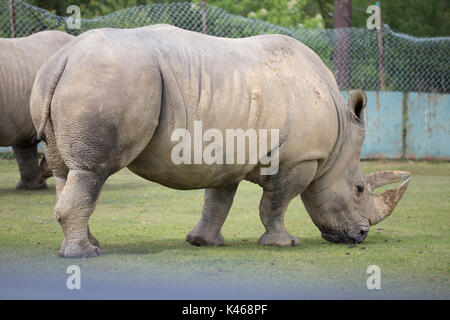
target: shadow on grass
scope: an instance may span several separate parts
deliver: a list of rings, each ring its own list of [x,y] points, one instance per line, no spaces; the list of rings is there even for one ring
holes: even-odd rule
[[[103,243],[101,247],[103,255],[107,255],[150,254],[155,254],[170,250],[177,251],[182,250],[186,254],[191,253],[196,254],[200,250],[203,252],[211,252],[219,250],[221,251],[232,252],[253,251],[262,250],[271,252],[276,251],[294,251],[296,250],[320,248],[327,244],[344,247],[347,245],[343,244],[336,244],[325,242],[319,238],[304,239],[299,246],[291,247],[263,246],[258,243],[258,238],[236,239],[226,240],[225,246],[216,247],[210,246],[198,246],[192,245],[181,238],[175,239],[165,239],[142,241],[123,243],[112,243],[114,244]]]
[[[117,243],[109,244],[107,243],[101,244],[102,255],[118,255],[141,254],[155,254],[170,250],[184,250],[189,249],[193,246],[181,239],[159,239],[161,240],[138,241],[134,242],[122,243]]]
[[[258,244],[258,238],[250,238],[226,239],[225,246],[216,247],[206,246],[194,246],[187,242],[183,238],[169,239],[161,239],[121,243],[112,243],[114,244],[103,243],[102,248],[103,255],[122,255],[145,254],[157,254],[166,251],[183,251],[184,254],[198,254],[200,249],[203,252],[212,252],[216,251],[233,253],[245,251],[250,252],[254,251],[277,252],[287,252],[297,251],[300,253],[303,251],[312,251],[320,249],[332,248],[341,249],[356,249],[369,250],[376,248],[384,247],[388,250],[394,247],[408,247],[408,244],[417,243],[417,236],[399,236],[397,239],[386,241],[384,236],[377,236],[358,244],[339,244],[326,241],[319,237],[300,238],[300,245],[292,247],[263,246]]]

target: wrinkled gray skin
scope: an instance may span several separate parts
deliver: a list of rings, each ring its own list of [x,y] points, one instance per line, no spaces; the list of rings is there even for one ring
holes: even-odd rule
[[[375,198],[370,192],[379,185],[397,181],[407,176],[404,172],[381,172],[364,179],[361,173],[359,158],[364,136],[363,110],[366,96],[360,91],[353,92],[349,105],[345,102],[331,73],[313,51],[294,39],[279,35],[265,35],[242,39],[215,38],[165,25],[157,25],[130,30],[100,29],[84,33],[54,55],[40,70],[32,91],[31,114],[39,135],[43,132],[47,138],[45,153],[56,182],[57,198],[55,213],[64,233],[64,239],[59,255],[63,257],[93,257],[100,254],[99,243],[90,232],[88,223],[105,180],[120,169],[126,167],[143,178],[177,189],[205,189],[205,201],[201,220],[185,239],[194,245],[224,245],[221,229],[229,211],[239,182],[245,180],[259,184],[264,190],[260,205],[260,218],[266,229],[258,243],[265,245],[290,246],[299,244],[298,239],[287,232],[284,223],[284,214],[291,199],[301,195],[311,217],[327,240],[342,242],[359,242],[363,240],[370,224],[377,223],[389,214],[403,193],[406,185]],[[192,134],[194,120],[203,120],[203,129],[216,128],[225,133],[226,128],[280,129],[280,144],[272,152],[279,148],[280,166],[277,174],[269,176],[260,175],[261,164],[225,165],[176,165],[171,160],[171,149],[179,141],[171,142],[171,135],[174,129],[187,127]]]
[[[29,100],[34,79],[39,69],[46,60],[60,48],[74,37],[63,32],[57,31],[43,31],[27,37],[6,39],[0,38],[0,146],[12,146],[18,163],[21,178],[16,187],[18,189],[41,189],[47,187],[45,180],[52,174],[48,168],[44,157],[39,166],[38,159],[36,133],[30,114]]]

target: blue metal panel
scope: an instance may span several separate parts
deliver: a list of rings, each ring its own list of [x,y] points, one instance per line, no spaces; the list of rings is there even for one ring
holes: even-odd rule
[[[449,131],[450,121],[450,95],[443,94],[417,93],[408,93],[408,110],[407,115],[408,119],[406,141],[406,157],[412,159],[450,159],[450,135]]]
[[[402,101],[403,97],[401,92],[366,92],[367,98],[367,105],[364,111],[366,124],[366,135],[362,150],[361,157],[365,159],[370,158],[388,158],[397,159],[402,157],[402,123],[403,119],[402,114]],[[342,92],[344,97],[348,102],[348,93]]]

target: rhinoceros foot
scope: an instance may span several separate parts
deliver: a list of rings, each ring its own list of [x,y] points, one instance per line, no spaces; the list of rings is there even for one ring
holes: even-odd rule
[[[88,241],[81,243],[76,243],[68,242],[64,239],[61,249],[58,254],[60,258],[89,258],[96,257],[101,255],[101,251],[98,247],[93,245]]]
[[[296,246],[300,244],[299,239],[285,231],[283,232],[276,233],[274,232],[270,232],[266,231],[261,237],[258,242],[258,243],[262,245],[275,246],[281,246],[279,247],[288,246]]]
[[[46,182],[40,183],[39,183],[32,181],[25,181],[21,180],[17,183],[16,188],[18,190],[31,190],[48,189]]]
[[[196,228],[190,232],[189,233],[186,237],[186,241],[192,244],[192,245],[201,246],[222,246],[226,243],[223,237],[220,233],[215,233],[201,232]]]
[[[87,235],[89,236],[89,242],[95,247],[96,247],[100,248],[100,244],[98,240],[91,234]]]
[[[91,245],[94,245],[92,246],[100,248],[100,244],[98,240],[93,236],[89,229],[89,225],[88,227],[88,239]]]

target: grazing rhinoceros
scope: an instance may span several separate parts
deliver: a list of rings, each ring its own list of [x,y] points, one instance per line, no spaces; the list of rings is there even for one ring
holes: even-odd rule
[[[47,187],[45,181],[51,175],[44,158],[39,166],[38,161],[36,132],[30,114],[29,100],[34,79],[39,69],[46,60],[62,46],[75,37],[59,31],[43,31],[24,38],[0,39],[0,146],[12,146],[18,163],[21,178],[17,185],[17,189],[39,189]]]
[[[201,220],[185,239],[194,245],[224,245],[221,229],[230,209],[239,181],[246,180],[259,184],[264,190],[260,205],[260,216],[266,230],[258,242],[264,245],[289,246],[298,244],[298,239],[287,232],[284,223],[284,214],[291,199],[300,194],[312,219],[327,240],[338,242],[360,242],[366,237],[370,225],[376,224],[390,214],[406,190],[407,180],[400,188],[373,195],[372,191],[378,186],[406,179],[409,173],[392,171],[362,176],[359,157],[365,133],[363,111],[367,100],[362,91],[352,91],[348,105],[341,95],[332,74],[314,52],[298,41],[283,35],[264,35],[241,39],[216,38],[166,25],[157,25],[136,29],[99,29],[84,33],[48,60],[39,71],[32,91],[31,114],[39,135],[46,136],[45,153],[55,179],[57,194],[55,213],[65,236],[59,255],[63,257],[92,257],[100,254],[99,243],[90,232],[88,222],[105,181],[111,175],[125,167],[143,178],[177,189],[206,189]],[[172,138],[178,128],[190,132],[199,120],[204,128],[215,130],[215,138],[229,129],[279,129],[279,140],[256,164],[205,164],[174,163],[171,150],[179,143]],[[262,175],[260,171],[275,152],[279,158],[279,168],[271,175]]]

